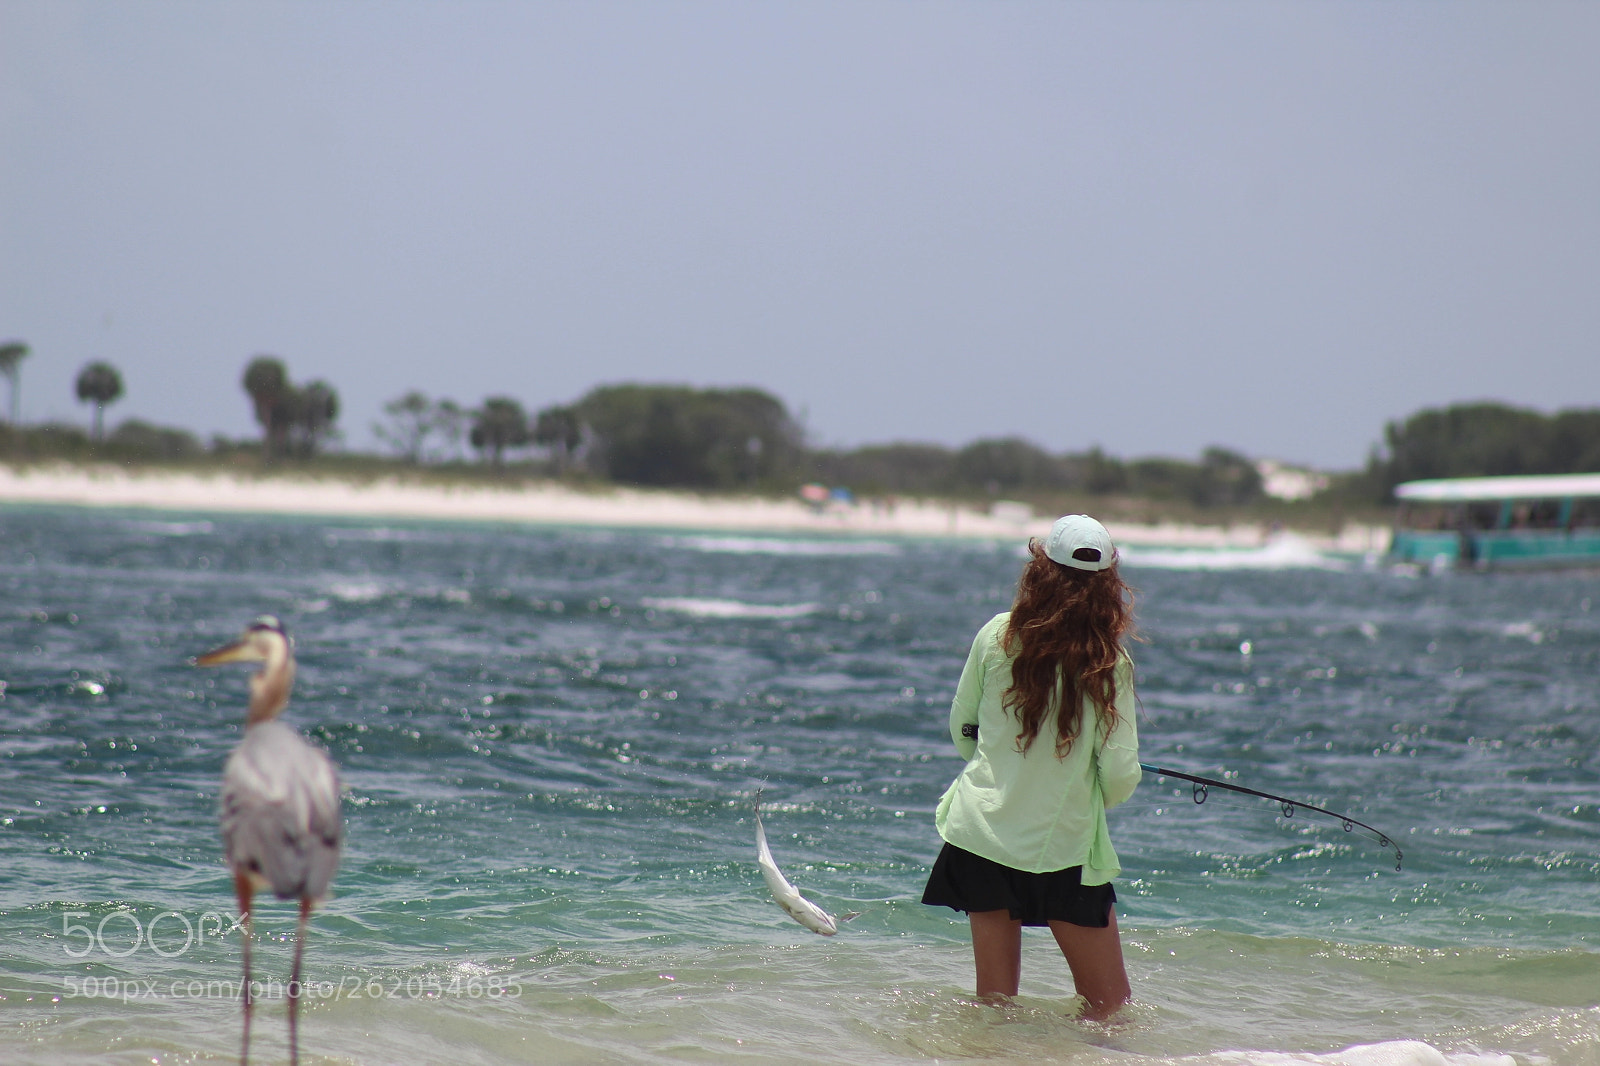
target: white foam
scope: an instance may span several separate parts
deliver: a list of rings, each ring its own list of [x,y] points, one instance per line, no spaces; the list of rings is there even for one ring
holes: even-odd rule
[[[669,546],[714,553],[823,556],[899,555],[902,547],[891,542],[875,540],[831,540],[770,538],[733,536],[685,536],[665,539]]]
[[[1303,538],[1293,534],[1276,534],[1265,544],[1256,548],[1224,549],[1155,549],[1139,547],[1119,547],[1119,557],[1129,566],[1167,569],[1206,570],[1260,569],[1265,570],[1302,569],[1345,570],[1350,568],[1348,561],[1322,553]]]
[[[1542,643],[1545,638],[1544,632],[1532,621],[1519,622],[1506,624],[1500,627],[1500,633],[1507,638],[1522,638],[1534,644]]]
[[[721,618],[794,618],[811,614],[821,609],[822,604],[808,603],[781,605],[750,604],[731,600],[683,597],[685,598],[646,598],[641,601],[644,606],[651,609],[672,611],[698,617]]]
[[[349,603],[367,603],[376,601],[384,597],[388,591],[381,585],[370,582],[336,582],[327,589],[328,594],[339,600]]]
[[[149,533],[164,536],[183,536],[211,534],[214,530],[214,525],[211,521],[171,522],[144,520],[131,520],[126,523],[127,528],[137,532]]]
[[[343,542],[394,542],[451,543],[451,533],[434,530],[403,529],[384,526],[363,527],[341,526],[326,528],[323,533],[324,542],[330,546]]]
[[[1253,1051],[1225,1051],[1176,1061],[1221,1066],[1515,1066],[1515,1059],[1511,1055],[1474,1052],[1445,1053],[1423,1041],[1402,1040],[1363,1045],[1354,1045],[1337,1052],[1323,1054]]]

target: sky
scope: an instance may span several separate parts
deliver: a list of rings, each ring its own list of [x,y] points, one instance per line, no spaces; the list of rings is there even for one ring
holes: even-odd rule
[[[108,413],[240,438],[257,434],[240,376],[256,354],[280,356],[296,383],[325,378],[340,394],[346,447],[370,449],[383,404],[412,389],[467,405],[509,394],[533,412],[617,381],[762,387],[785,401],[817,446],[1023,436],[1051,450],[1193,457],[1210,445],[1331,470],[1360,466],[1390,420],[1453,402],[1493,400],[1549,411],[1600,403],[1600,3],[1484,2],[708,2],[44,2],[0,0],[0,337],[31,345],[21,369],[22,419],[90,422],[72,381],[92,359],[119,367],[127,393]]]

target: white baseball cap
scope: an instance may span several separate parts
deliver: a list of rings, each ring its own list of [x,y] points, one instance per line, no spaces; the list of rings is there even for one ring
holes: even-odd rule
[[[1116,551],[1108,532],[1100,522],[1086,515],[1076,514],[1061,517],[1054,524],[1044,541],[1044,551],[1050,559],[1065,566],[1088,571],[1101,571],[1116,563]]]

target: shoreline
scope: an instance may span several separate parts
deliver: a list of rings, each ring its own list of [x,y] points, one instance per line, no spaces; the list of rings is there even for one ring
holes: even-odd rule
[[[1032,515],[1024,505],[1006,504],[987,512],[944,501],[917,499],[830,504],[818,511],[798,499],[703,496],[679,490],[614,487],[585,492],[550,482],[495,486],[451,486],[410,483],[392,476],[365,482],[339,478],[274,474],[247,477],[229,473],[130,472],[113,465],[78,466],[63,464],[18,468],[0,463],[0,504],[6,503],[187,512],[505,522],[538,525],[594,526],[785,534],[874,535],[1018,539],[1046,533],[1054,516]],[[1256,524],[1223,527],[1168,523],[1150,525],[1108,521],[1108,528],[1119,543],[1176,548],[1260,548],[1272,533]],[[1383,550],[1389,537],[1387,528],[1349,524],[1337,535],[1291,531],[1318,550],[1357,553]]]

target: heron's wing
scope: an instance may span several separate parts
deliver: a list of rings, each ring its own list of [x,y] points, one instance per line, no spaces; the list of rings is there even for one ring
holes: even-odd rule
[[[337,771],[328,756],[280,721],[254,725],[226,764],[221,802],[222,831],[229,865],[260,878],[279,897],[325,897],[338,863],[343,830]]]

